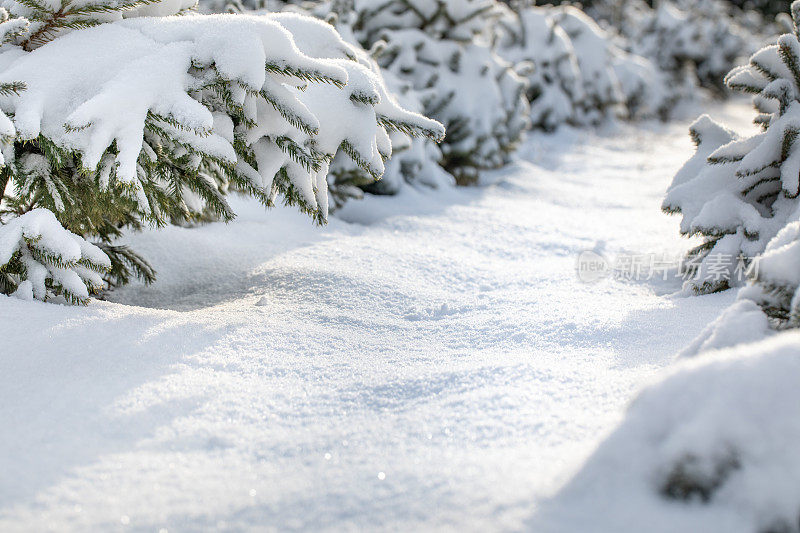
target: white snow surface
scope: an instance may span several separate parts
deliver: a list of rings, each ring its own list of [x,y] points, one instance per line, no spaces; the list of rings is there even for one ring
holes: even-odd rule
[[[170,227],[128,238],[160,271],[153,287],[130,286],[83,309],[0,297],[0,424],[0,531],[173,530],[524,530],[541,501],[557,491],[621,417],[628,400],[733,301],[734,293],[685,298],[668,296],[681,282],[578,282],[574,267],[580,251],[680,254],[690,244],[677,236],[677,220],[658,210],[665,187],[692,150],[686,124],[626,130],[600,135],[563,130],[555,136],[531,138],[513,166],[488,176],[483,187],[429,191],[406,186],[397,197],[351,202],[325,228],[315,228],[291,208],[265,212],[252,202],[237,201],[237,221],[191,229]],[[751,115],[740,102],[728,115],[743,122]]]
[[[598,448],[581,472],[532,522],[533,531],[581,531],[650,532],[700,531],[710,533],[743,533],[793,530],[800,510],[800,493],[796,481],[800,475],[800,456],[795,451],[800,432],[800,403],[796,387],[800,373],[800,333],[794,331],[682,362],[635,398],[623,424]],[[679,464],[685,476],[714,487],[706,503],[699,497],[669,500],[659,493]]]

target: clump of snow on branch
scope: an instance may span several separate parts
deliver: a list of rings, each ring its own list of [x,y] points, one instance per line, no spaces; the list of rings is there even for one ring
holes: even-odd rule
[[[102,274],[111,267],[108,257],[98,248],[79,236],[62,228],[51,211],[44,209],[35,209],[0,226],[0,289],[22,299],[32,299],[47,300],[60,295],[70,303],[86,303],[90,295],[103,287]]]

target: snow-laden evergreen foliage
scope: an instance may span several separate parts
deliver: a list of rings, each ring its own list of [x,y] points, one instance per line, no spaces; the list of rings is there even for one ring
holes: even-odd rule
[[[788,327],[795,328],[800,327],[800,265],[800,220],[796,220],[800,214],[795,213],[794,220],[785,227],[771,240],[763,254],[757,260],[757,264],[752,270],[753,279],[750,285],[742,291],[739,298],[745,298],[753,301],[759,305],[768,317],[772,319],[773,326],[780,328]]]
[[[668,118],[674,106],[687,95],[697,93],[697,72],[701,72],[704,82],[723,75],[731,65],[731,48],[742,52],[739,27],[720,9],[716,0],[682,3],[666,2],[656,11],[641,0],[618,0],[590,3],[590,12],[604,15],[605,29],[576,7],[536,6],[525,0],[505,4],[492,0],[262,0],[229,2],[228,9],[239,11],[249,9],[304,11],[332,23],[348,42],[370,52],[359,55],[359,62],[368,67],[375,60],[382,68],[391,94],[402,99],[405,105],[445,123],[449,133],[443,145],[392,135],[397,159],[389,165],[388,179],[375,183],[368,174],[341,155],[334,162],[328,183],[336,206],[349,198],[362,196],[364,190],[379,193],[395,192],[404,181],[421,182],[422,177],[436,175],[427,182],[447,183],[449,172],[462,183],[474,182],[480,170],[505,163],[526,125],[551,132],[562,124],[594,126],[614,118]],[[522,87],[522,78],[527,78],[526,100],[531,104],[529,112],[518,95]],[[608,27],[608,20],[624,21],[625,30],[617,34]],[[220,4],[206,3],[206,9],[222,9]]]
[[[386,195],[398,193],[405,184],[435,188],[454,185],[454,177],[440,166],[443,159],[442,153],[438,143],[428,137],[410,135],[399,130],[390,131],[392,157],[386,163],[382,178],[376,181],[365,173],[349,156],[342,152],[338,153],[331,164],[328,180],[330,198],[336,208],[341,207],[347,199],[362,199],[365,191],[373,194]],[[381,77],[393,98],[405,109],[422,114],[425,110],[419,94],[409,83],[401,80],[388,71],[381,71],[375,62],[363,51],[359,49],[358,56],[360,61],[371,68],[376,75]]]
[[[335,209],[340,207],[349,199],[361,199],[365,191],[375,194],[395,194],[406,184],[419,185],[435,188],[454,184],[454,177],[442,168],[443,157],[437,139],[396,129],[389,132],[392,149],[392,158],[386,162],[383,177],[378,181],[368,174],[345,153],[339,152],[332,162],[328,179],[329,195]],[[339,23],[337,26],[343,39],[349,43],[358,61],[380,79],[388,92],[387,96],[403,108],[421,114],[425,112],[421,93],[415,90],[411,81],[403,79],[386,70],[381,69],[371,54],[363,49],[352,31],[352,25]],[[353,13],[348,4],[340,4],[338,10],[331,11],[331,6],[324,4],[315,4],[313,9],[301,10],[333,22],[350,19]],[[373,49],[372,54],[379,54],[382,49],[381,43]],[[285,11],[297,12],[296,6],[287,6]]]
[[[671,94],[670,101],[675,102],[696,96],[698,87],[710,89],[718,94],[724,94],[723,78],[739,58],[748,56],[755,51],[760,41],[759,33],[764,23],[755,13],[745,13],[723,0],[666,0],[656,3],[639,0],[608,0],[592,3],[587,9],[591,15],[616,29],[627,40],[627,50],[653,61],[661,72],[669,77],[665,84]]]
[[[573,124],[577,123],[576,104],[583,99],[581,72],[575,50],[568,34],[553,18],[551,8],[528,6],[515,9],[504,9],[500,25],[502,29],[497,39],[499,55],[515,64],[524,66],[517,70],[528,78],[527,97],[530,103],[531,127],[551,131],[563,124]]]
[[[229,220],[235,216],[224,196],[232,189],[254,196],[268,206],[279,200],[296,206],[321,224],[328,214],[327,177],[330,163],[340,150],[373,179],[378,179],[391,152],[389,130],[438,139],[444,134],[441,124],[400,108],[389,95],[380,77],[357,60],[355,51],[327,23],[294,14],[121,18],[120,13],[137,10],[149,15],[184,9],[179,3],[149,6],[147,1],[130,3],[46,3],[9,1],[11,16],[0,27],[5,43],[0,51],[0,131],[3,137],[3,222],[38,208],[50,209],[69,232],[96,239],[111,260],[111,283],[125,282],[133,273],[150,280],[152,272],[140,256],[111,242],[123,228],[211,217]],[[26,278],[22,270],[7,278],[3,292],[14,291]]]
[[[496,2],[489,0],[355,0],[340,2],[322,2],[312,8],[319,17],[332,13],[337,15],[336,25],[342,33],[350,32],[365,49],[370,49],[380,67],[402,82],[408,83],[421,103],[424,114],[442,122],[448,131],[441,147],[441,165],[462,184],[475,182],[480,170],[500,167],[516,147],[528,125],[528,104],[524,95],[526,84],[509,63],[494,53],[491,44],[493,25],[498,15]]]
[[[49,210],[40,208],[28,212],[11,220],[0,228],[0,293],[13,294],[21,298],[45,300],[54,296],[61,296],[70,303],[86,303],[90,294],[95,293],[103,287],[102,275],[111,270],[111,262],[105,253],[79,236],[64,229]]]
[[[770,240],[789,222],[795,219],[800,191],[800,144],[797,140],[800,129],[800,42],[795,25],[795,33],[782,35],[777,44],[765,47],[753,55],[748,65],[734,69],[726,78],[726,83],[731,89],[751,94],[757,111],[756,123],[762,126],[763,132],[752,136],[741,137],[717,124],[707,117],[702,117],[692,127],[692,135],[698,147],[695,155],[677,175],[667,194],[662,208],[682,215],[681,232],[688,235],[700,235],[705,239],[701,245],[690,252],[691,267],[700,270],[690,287],[698,292],[710,292],[727,288],[737,264],[750,261],[763,252]],[[800,13],[800,2],[793,5],[796,24]]]
[[[697,147],[694,155],[677,174],[667,192],[662,208],[667,212],[681,214],[680,232],[687,236],[701,235],[704,242],[689,251],[683,267],[692,274],[686,286],[695,292],[704,293],[724,290],[735,284],[735,271],[740,262],[749,263],[751,259],[761,253],[769,240],[779,228],[773,227],[770,207],[774,200],[763,196],[762,186],[755,183],[745,185],[737,174],[736,164],[710,156],[729,143],[741,141],[739,136],[704,115],[691,126],[690,133]],[[774,220],[780,226],[780,220]]]
[[[439,41],[418,30],[410,29],[383,34],[388,44],[380,62],[385,69],[412,80],[416,89],[423,92],[424,113],[444,123],[448,132],[442,145],[443,167],[454,175],[460,184],[473,183],[481,170],[501,167],[506,162],[509,154],[515,150],[528,124],[528,104],[524,96],[525,84],[508,63],[501,60],[488,46],[478,43],[462,43],[454,41]]]
[[[677,77],[685,74],[686,69],[693,69],[701,87],[723,90],[723,78],[739,58],[753,52],[750,42],[741,26],[727,12],[727,6],[713,0],[689,1],[679,7],[666,2],[660,4],[650,18],[644,21],[639,34],[631,37],[643,55],[655,58],[663,71],[672,72]]]
[[[791,214],[791,221],[770,240],[762,254],[756,258],[749,271],[750,279],[747,285],[739,292],[737,303],[725,312],[694,344],[707,343],[710,338],[726,340],[723,346],[731,346],[730,338],[737,339],[741,332],[750,329],[760,321],[767,322],[772,329],[800,328],[800,209]],[[756,331],[763,328],[756,326]]]
[[[539,7],[517,3],[511,8],[504,9],[497,41],[499,54],[515,64],[529,63],[530,67],[517,69],[528,77],[529,85],[527,95],[531,104],[532,125],[550,132],[561,124],[581,126],[596,125],[616,117],[633,118],[663,116],[671,103],[667,99],[666,80],[649,60],[625,51],[615,44],[613,37],[579,9],[572,7],[555,8],[551,6]]]
[[[582,97],[575,103],[580,122],[597,125],[606,119],[618,116],[622,113],[623,96],[622,89],[613,67],[613,51],[609,41],[597,24],[580,10],[568,6],[557,10],[554,15],[555,21],[569,37],[574,49],[581,75],[582,89]]]

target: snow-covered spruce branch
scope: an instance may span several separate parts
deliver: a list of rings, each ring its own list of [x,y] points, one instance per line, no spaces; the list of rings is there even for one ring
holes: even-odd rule
[[[748,65],[734,69],[725,80],[730,89],[752,94],[756,112],[755,122],[761,125],[763,132],[744,137],[726,129],[704,116],[692,125],[692,136],[697,145],[697,152],[676,176],[663,204],[665,211],[682,214],[681,232],[688,235],[701,235],[705,242],[688,253],[698,272],[690,286],[697,292],[709,292],[724,289],[734,284],[729,277],[734,271],[734,261],[749,261],[765,254],[750,271],[756,287],[747,291],[777,322],[797,321],[797,304],[794,300],[798,284],[792,273],[800,264],[794,257],[800,204],[800,142],[800,39],[796,29],[794,33],[782,35],[776,44],[765,47],[753,55]],[[800,19],[800,2],[795,2],[792,9],[796,28]],[[721,257],[730,263],[721,271],[727,276],[719,277]]]
[[[262,16],[233,15],[133,18],[95,24],[71,33],[59,32],[52,40],[28,52],[32,26],[12,17],[0,25],[0,32],[9,37],[0,52],[0,100],[5,190],[3,222],[38,208],[50,209],[71,232],[100,240],[111,260],[112,283],[123,282],[133,273],[151,277],[145,261],[129,250],[111,245],[121,228],[197,219],[206,215],[228,221],[235,216],[225,197],[232,188],[255,197],[269,207],[279,200],[309,214],[317,223],[325,222],[328,212],[327,177],[331,160],[341,151],[374,180],[379,178],[392,151],[388,133],[393,129],[438,140],[445,134],[441,124],[400,107],[389,95],[380,77],[356,59],[356,51],[341,39],[331,25],[294,13]],[[44,5],[29,18],[41,21],[64,9]],[[3,292],[13,292],[25,278],[25,272],[13,272]]]
[[[69,303],[86,303],[90,295],[99,291],[103,286],[103,275],[111,269],[110,260],[104,252],[81,237],[63,228],[51,211],[42,208],[32,210],[0,227],[0,293],[13,294],[23,299],[36,299],[44,300],[54,296],[61,296]]]

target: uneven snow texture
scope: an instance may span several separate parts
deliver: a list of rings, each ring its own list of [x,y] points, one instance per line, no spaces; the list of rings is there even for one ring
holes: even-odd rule
[[[800,512],[800,454],[796,453],[800,430],[800,332],[779,335],[755,344],[747,344],[725,351],[705,354],[676,366],[636,397],[620,427],[601,445],[578,474],[555,499],[545,504],[530,527],[537,532],[591,531],[640,532],[701,531],[711,533],[749,533],[771,531],[796,531]]]
[[[706,351],[720,349],[753,342],[759,341],[773,333],[768,319],[759,306],[750,299],[742,298],[742,290],[738,295],[739,299],[727,309],[714,321],[687,347],[679,353],[683,358],[697,355]]]
[[[676,299],[657,295],[677,289],[679,283],[602,281],[588,286],[577,281],[574,263],[579,252],[591,248],[612,257],[620,253],[679,252],[687,245],[675,232],[675,220],[658,212],[660,194],[690,145],[682,125],[662,131],[626,130],[619,137],[599,138],[566,130],[553,137],[532,139],[521,152],[526,160],[493,175],[485,188],[442,189],[432,194],[406,188],[398,195],[348,203],[327,228],[311,228],[298,212],[279,208],[265,214],[258,204],[236,202],[237,221],[191,229],[171,227],[131,237],[128,242],[153,260],[160,280],[150,287],[134,285],[111,295],[115,302],[92,302],[88,308],[62,307],[0,297],[0,426],[11,432],[0,444],[0,531],[59,530],[339,530],[522,529],[538,501],[552,493],[621,417],[621,409],[643,379],[662,367],[732,300],[731,294]]]

